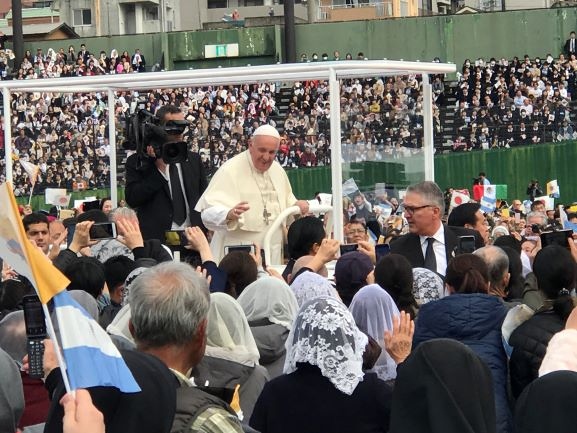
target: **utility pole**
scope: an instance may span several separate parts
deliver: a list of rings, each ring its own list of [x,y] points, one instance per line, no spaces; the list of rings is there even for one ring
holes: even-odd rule
[[[284,0],[284,22],[285,26],[284,30],[285,38],[285,63],[296,63],[296,53],[295,30],[294,2],[295,0]]]
[[[21,0],[12,0],[12,19],[13,35],[12,39],[13,47],[13,51],[15,56],[14,63],[14,71],[18,70],[23,59],[23,34],[22,11],[22,5]]]

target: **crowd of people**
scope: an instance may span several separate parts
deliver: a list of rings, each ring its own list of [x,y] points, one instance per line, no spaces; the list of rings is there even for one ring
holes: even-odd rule
[[[87,76],[110,74],[124,74],[136,72],[143,72],[148,71],[145,57],[137,47],[132,54],[125,50],[121,53],[116,49],[112,49],[110,53],[101,50],[99,54],[90,52],[86,44],[82,43],[78,52],[72,44],[65,50],[64,46],[57,50],[50,48],[45,52],[39,47],[34,54],[27,49],[21,62],[16,61],[14,71],[9,66],[10,51],[7,56],[5,49],[1,53],[0,70],[2,74],[2,79],[16,79],[20,80],[29,79]]]
[[[574,69],[577,61],[573,54],[535,58],[465,61],[454,86],[441,75],[431,76],[434,99],[433,116],[436,145],[456,151],[510,147],[574,139],[577,135],[571,117],[571,101],[576,98]],[[152,113],[167,102],[179,106],[190,124],[185,136],[192,152],[200,154],[206,172],[211,175],[228,159],[246,149],[248,136],[260,125],[269,124],[280,130],[282,139],[277,158],[284,169],[330,165],[330,111],[328,83],[323,81],[293,82],[288,108],[279,109],[279,90],[283,83],[268,83],[143,91],[118,92],[114,103],[120,144],[127,116],[141,105]],[[107,118],[108,102],[105,94],[57,94],[36,92],[15,94],[12,103],[15,157],[40,166],[41,174],[33,192],[38,193],[49,187],[65,187],[71,191],[109,186],[110,169]],[[377,161],[407,157],[423,151],[423,109],[421,77],[417,75],[343,80],[341,90],[342,155],[345,162]],[[144,55],[137,49],[133,55],[101,52],[98,60],[83,44],[77,54],[73,46],[44,54],[40,48],[35,55],[28,53],[16,78],[41,78],[50,76],[85,75],[96,68],[98,73],[123,73],[146,70]],[[14,183],[17,195],[25,196],[31,193],[29,174],[16,160]],[[301,61],[329,61],[327,55],[302,53]],[[0,182],[5,179],[4,160],[0,169]],[[454,109],[453,124],[445,122]],[[332,60],[340,60],[340,54],[335,50]],[[0,143],[0,156],[4,156],[4,145]],[[358,53],[357,59],[365,58],[363,53]]]
[[[573,303],[577,273],[577,246],[572,237],[563,237],[565,245],[545,245],[538,232],[546,232],[577,216],[550,213],[543,202],[502,204],[493,212],[483,214],[480,203],[468,202],[449,209],[444,193],[433,181],[410,185],[402,200],[380,189],[370,196],[355,192],[344,203],[345,245],[327,236],[324,220],[303,210],[303,215],[289,224],[285,243],[288,261],[283,275],[263,264],[259,248],[227,251],[219,258],[202,227],[185,227],[180,241],[166,248],[169,239],[155,239],[140,229],[139,214],[126,206],[113,209],[107,197],[68,220],[27,210],[22,220],[26,235],[71,282],[67,289],[110,336],[142,390],[137,393],[122,393],[110,386],[78,391],[74,401],[64,390],[52,343],[44,342],[44,381],[29,377],[22,297],[35,292],[29,282],[4,262],[0,292],[0,367],[4,375],[0,392],[10,404],[0,414],[3,432],[44,424],[44,431],[85,432],[145,431],[266,432],[370,431],[387,432],[572,432],[571,399],[577,368],[573,355],[577,346],[577,313]],[[279,180],[265,163],[268,153],[258,149],[280,145],[280,137],[268,126],[255,133],[256,145],[236,158],[271,176],[278,194]],[[227,205],[227,224],[239,225],[259,199]],[[233,202],[239,193],[211,186],[199,201],[203,213],[229,193]],[[91,228],[106,221],[115,223],[119,237],[93,241]],[[256,244],[259,233],[247,230]],[[462,238],[473,240],[466,251]],[[414,416],[415,408],[429,417]],[[544,403],[543,392],[552,399]],[[245,188],[239,185],[242,201]]]
[[[481,58],[472,62],[467,58],[459,72],[455,95],[456,99],[454,127],[457,133],[454,142],[454,150],[458,151],[475,149],[506,148],[571,140],[577,138],[573,119],[571,118],[572,108],[571,102],[577,100],[577,59],[574,52],[568,55],[561,53],[557,59],[549,54],[543,58],[537,57],[532,60],[527,54],[522,58],[515,57],[511,60],[491,58],[488,62]]]

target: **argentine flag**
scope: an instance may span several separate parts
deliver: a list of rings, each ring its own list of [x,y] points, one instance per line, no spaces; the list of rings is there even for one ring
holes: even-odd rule
[[[95,320],[64,290],[52,298],[60,332],[60,341],[71,389],[85,388],[97,386],[113,386],[126,393],[140,392],[141,390],[111,339]]]
[[[484,194],[480,201],[481,211],[485,213],[491,213],[495,210],[496,206],[496,189],[494,185],[487,185],[484,189]]]

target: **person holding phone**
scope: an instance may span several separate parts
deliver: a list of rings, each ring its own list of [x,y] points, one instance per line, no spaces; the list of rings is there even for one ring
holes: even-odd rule
[[[217,263],[224,255],[224,246],[256,243],[262,245],[266,233],[273,222],[287,207],[298,206],[304,216],[309,212],[309,202],[295,199],[287,174],[276,160],[276,156],[280,143],[280,136],[277,130],[269,125],[262,125],[255,130],[247,151],[241,153],[223,164],[215,174],[205,192],[198,201],[195,210],[201,213],[202,220],[207,228],[214,231],[211,247]],[[273,263],[281,263],[282,243],[282,229],[278,229],[273,237],[271,255]]]

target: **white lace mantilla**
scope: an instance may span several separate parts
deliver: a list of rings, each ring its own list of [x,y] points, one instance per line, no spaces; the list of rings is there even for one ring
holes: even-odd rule
[[[364,375],[362,369],[363,360],[362,356],[368,341],[367,337],[357,327],[352,316],[345,306],[338,300],[326,296],[308,301],[301,308],[294,323],[286,342],[287,354],[283,373],[288,374],[296,371],[296,363],[307,363],[318,366],[323,376],[329,379],[337,389],[346,394],[351,395]]]

